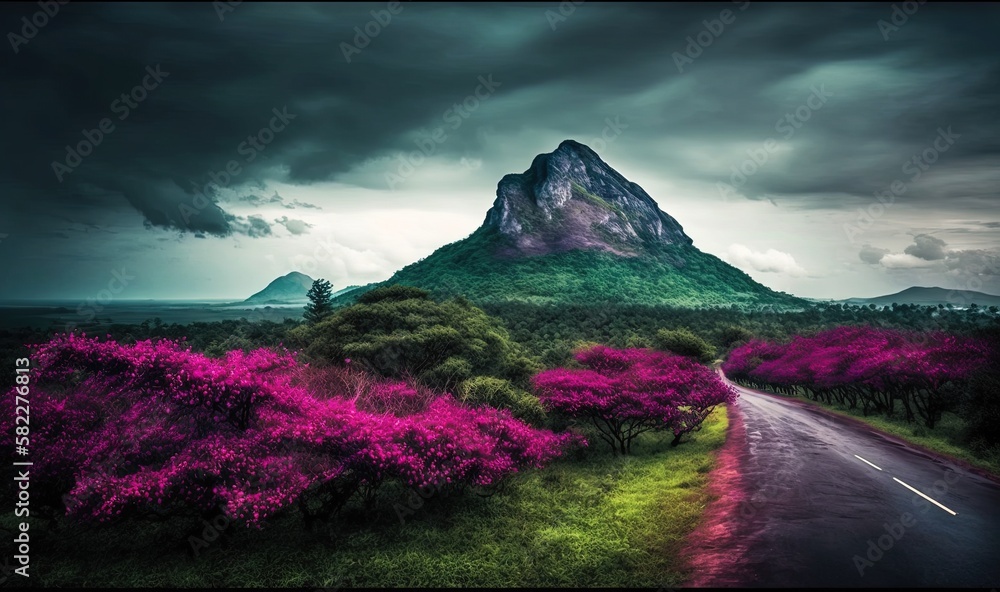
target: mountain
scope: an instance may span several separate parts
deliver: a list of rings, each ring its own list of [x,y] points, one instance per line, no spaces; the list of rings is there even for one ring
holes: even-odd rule
[[[965,308],[974,303],[979,306],[1000,306],[1000,296],[966,290],[952,290],[936,287],[910,287],[898,293],[870,298],[851,298],[841,302],[864,305],[871,304],[878,306],[889,306],[894,303],[901,304],[912,304],[926,306],[932,306],[952,304],[955,308]]]
[[[306,294],[311,287],[314,280],[307,275],[297,272],[291,272],[272,281],[262,290],[249,297],[243,302],[257,304],[274,304],[307,302]]]
[[[572,140],[565,140],[554,153],[537,155],[528,170],[520,174],[507,174],[498,184],[497,197],[484,222],[484,228],[496,230],[506,240],[496,254],[506,257],[542,255],[579,249],[603,251],[626,257],[635,257],[650,248],[665,245],[691,245],[692,241],[683,231],[679,223],[661,210],[646,192],[603,162],[593,150]]]
[[[606,302],[691,306],[708,305],[775,306],[800,309],[808,303],[787,294],[773,291],[716,257],[699,251],[676,220],[664,212],[641,187],[623,177],[587,146],[567,139],[553,152],[536,156],[525,173],[505,175],[498,183],[495,200],[481,227],[465,239],[442,247],[428,257],[406,267],[385,282],[355,290],[335,301],[346,305],[374,286],[398,283],[426,288],[440,296],[463,295],[474,303],[513,301],[541,303]]]

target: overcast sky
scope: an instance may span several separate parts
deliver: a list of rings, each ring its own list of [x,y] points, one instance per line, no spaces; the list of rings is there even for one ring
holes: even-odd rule
[[[566,137],[587,144],[680,222],[696,247],[725,259],[772,288],[808,297],[876,296],[920,284],[1000,293],[1000,6],[932,3],[874,4],[569,4],[261,4],[99,4],[70,2],[49,17],[35,4],[2,5],[1,105],[5,117],[0,174],[0,298],[86,298],[124,275],[123,299],[245,297],[293,269],[330,280],[336,288],[386,279],[397,269],[473,232],[482,223],[503,174],[526,170],[535,154],[552,151]]]

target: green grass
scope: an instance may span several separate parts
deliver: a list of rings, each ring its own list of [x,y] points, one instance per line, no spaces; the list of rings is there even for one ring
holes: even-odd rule
[[[296,516],[289,516],[259,532],[231,525],[224,540],[214,541],[196,561],[185,555],[187,535],[175,525],[123,525],[65,540],[42,540],[42,524],[33,523],[32,583],[45,586],[270,587],[360,586],[379,587],[424,586],[472,587],[585,586],[659,587],[680,585],[687,577],[679,555],[686,537],[696,526],[709,499],[704,489],[716,450],[724,442],[727,425],[725,409],[720,406],[691,440],[671,449],[668,436],[648,436],[637,442],[633,457],[615,458],[596,444],[578,458],[567,458],[545,469],[521,475],[507,490],[487,499],[469,495],[449,500],[431,497],[401,524],[392,508],[394,502],[406,503],[404,490],[386,496],[381,520],[375,524],[341,523],[330,532],[307,534]],[[0,526],[11,529],[15,518],[7,513]]]
[[[864,416],[860,409],[850,409],[843,405],[835,403],[831,404],[813,400],[799,394],[796,398],[801,398],[837,414],[857,419],[878,430],[908,442],[945,455],[956,458],[1000,477],[1000,450],[985,456],[970,449],[963,441],[964,421],[954,413],[945,413],[933,429],[928,429],[920,423],[907,423],[903,417],[889,417],[878,415]]]

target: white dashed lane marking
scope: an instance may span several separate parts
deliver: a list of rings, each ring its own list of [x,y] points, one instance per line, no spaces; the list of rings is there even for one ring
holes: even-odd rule
[[[916,489],[905,483],[897,478],[893,477],[894,480],[929,501],[933,503],[939,507],[952,515],[957,515],[957,513],[953,511]]]
[[[880,471],[884,470],[869,461],[855,454],[854,456],[860,460]]]

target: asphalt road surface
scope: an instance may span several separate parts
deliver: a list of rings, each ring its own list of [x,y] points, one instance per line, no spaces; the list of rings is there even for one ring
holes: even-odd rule
[[[693,586],[793,587],[973,587],[1000,588],[1000,486],[996,482],[876,432],[854,421],[823,412],[807,403],[736,386],[741,395],[733,410],[731,442],[727,444],[731,494],[716,504],[728,505],[725,514],[717,514],[709,543],[716,555],[704,557]]]

